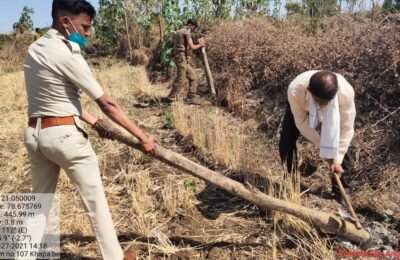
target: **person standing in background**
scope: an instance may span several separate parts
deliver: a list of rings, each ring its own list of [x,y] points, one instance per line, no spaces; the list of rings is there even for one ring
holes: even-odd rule
[[[195,31],[198,26],[195,20],[188,20],[185,27],[177,31],[174,37],[174,60],[176,65],[177,71],[177,76],[174,82],[170,93],[168,96],[169,101],[175,101],[176,97],[180,98],[181,91],[185,88],[185,86],[189,81],[188,88],[188,92],[186,98],[186,102],[189,104],[193,104],[200,105],[201,103],[197,93],[198,82],[198,78],[195,71],[191,66],[188,61],[188,50],[195,50],[200,48],[205,47],[205,43],[203,39],[200,39],[198,44],[194,44],[190,34]]]
[[[41,37],[40,28],[35,28],[34,41],[36,41]]]

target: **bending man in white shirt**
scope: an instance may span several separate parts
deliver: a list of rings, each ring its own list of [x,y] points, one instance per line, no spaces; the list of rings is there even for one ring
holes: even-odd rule
[[[296,142],[300,133],[307,139],[320,148],[320,157],[327,160],[331,172],[335,172],[340,174],[342,183],[348,193],[350,192],[349,179],[351,171],[350,164],[350,159],[347,152],[354,133],[354,121],[356,113],[354,99],[354,91],[352,86],[340,75],[329,71],[318,71],[314,70],[305,72],[296,77],[290,84],[288,90],[288,106],[285,113],[279,145],[280,156],[283,163],[286,163],[287,171],[292,172],[297,166],[296,159],[297,155]],[[332,177],[332,191],[338,200],[340,200],[340,193],[336,184]],[[321,123],[321,134],[315,129],[318,123]]]

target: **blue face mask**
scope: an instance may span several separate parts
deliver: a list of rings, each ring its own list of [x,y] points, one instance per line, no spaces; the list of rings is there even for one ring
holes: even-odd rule
[[[68,39],[73,42],[77,43],[80,47],[81,48],[82,48],[87,45],[88,41],[88,39],[84,37],[82,37],[78,32],[74,32],[76,33],[70,34],[68,35]]]
[[[69,33],[68,30],[66,30],[68,34],[68,39],[73,42],[77,43],[80,47],[81,48],[82,48],[87,45],[88,41],[89,40],[85,37],[81,36],[81,35],[77,30],[73,23],[72,22],[68,16],[68,19],[75,30],[76,32],[72,34]]]

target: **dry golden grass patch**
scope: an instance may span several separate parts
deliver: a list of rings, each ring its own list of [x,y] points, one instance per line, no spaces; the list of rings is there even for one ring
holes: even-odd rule
[[[128,100],[132,104],[143,96],[147,96],[149,98],[159,98],[166,95],[168,90],[162,85],[154,85],[149,82],[148,76],[145,67],[143,66],[134,67],[125,62],[116,62],[111,66],[104,61],[101,61],[99,67],[95,68],[93,71],[100,84],[104,89],[107,94],[114,98],[119,100],[122,99]]]
[[[293,216],[279,212],[275,212],[273,216],[274,226],[274,233],[278,232],[278,237],[289,240],[296,245],[296,252],[293,256],[302,259],[335,259],[335,253],[329,240],[320,236],[317,230],[309,224]],[[277,190],[273,186],[269,188],[269,193],[281,199],[297,204],[301,204],[300,173],[297,171],[291,175],[285,172],[281,175],[283,176],[282,185],[278,186]],[[294,253],[292,251],[289,255]]]
[[[29,165],[27,157],[27,153],[22,141],[23,139],[24,130],[27,126],[27,107],[23,73],[21,72],[15,72],[1,75],[0,82],[1,93],[0,98],[0,157],[0,168],[2,173],[0,175],[0,188],[2,192],[20,192],[29,190]]]
[[[164,180],[161,195],[162,193],[162,202],[169,215],[172,216],[176,215],[180,210],[188,209],[194,207],[195,205],[193,198],[194,191],[190,188],[186,181],[186,178],[177,181],[177,176],[169,175]]]
[[[243,170],[246,166],[246,154],[243,152],[247,137],[244,133],[244,129],[241,125],[233,124],[228,118],[223,116],[221,111],[213,107],[209,107],[205,108],[186,105],[180,102],[176,102],[173,106],[172,111],[174,115],[174,124],[176,128],[182,135],[187,137],[190,136],[194,145],[206,153],[211,153],[212,157],[218,162],[227,166],[234,170]]]
[[[0,48],[0,76],[6,73],[17,72],[21,70],[26,51],[31,43],[32,43],[33,37],[30,33],[25,33],[22,35],[19,34],[15,35],[1,35],[4,41]]]

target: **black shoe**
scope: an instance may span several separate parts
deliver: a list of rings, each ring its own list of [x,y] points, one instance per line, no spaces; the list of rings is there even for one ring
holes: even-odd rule
[[[332,192],[328,191],[324,191],[321,193],[321,197],[324,199],[331,200],[335,199],[336,194]]]
[[[190,105],[202,105],[202,100],[200,98],[194,97],[192,98],[190,98],[186,99],[186,103]]]
[[[174,98],[168,97],[164,97],[160,99],[160,101],[161,103],[170,104],[178,101]]]

